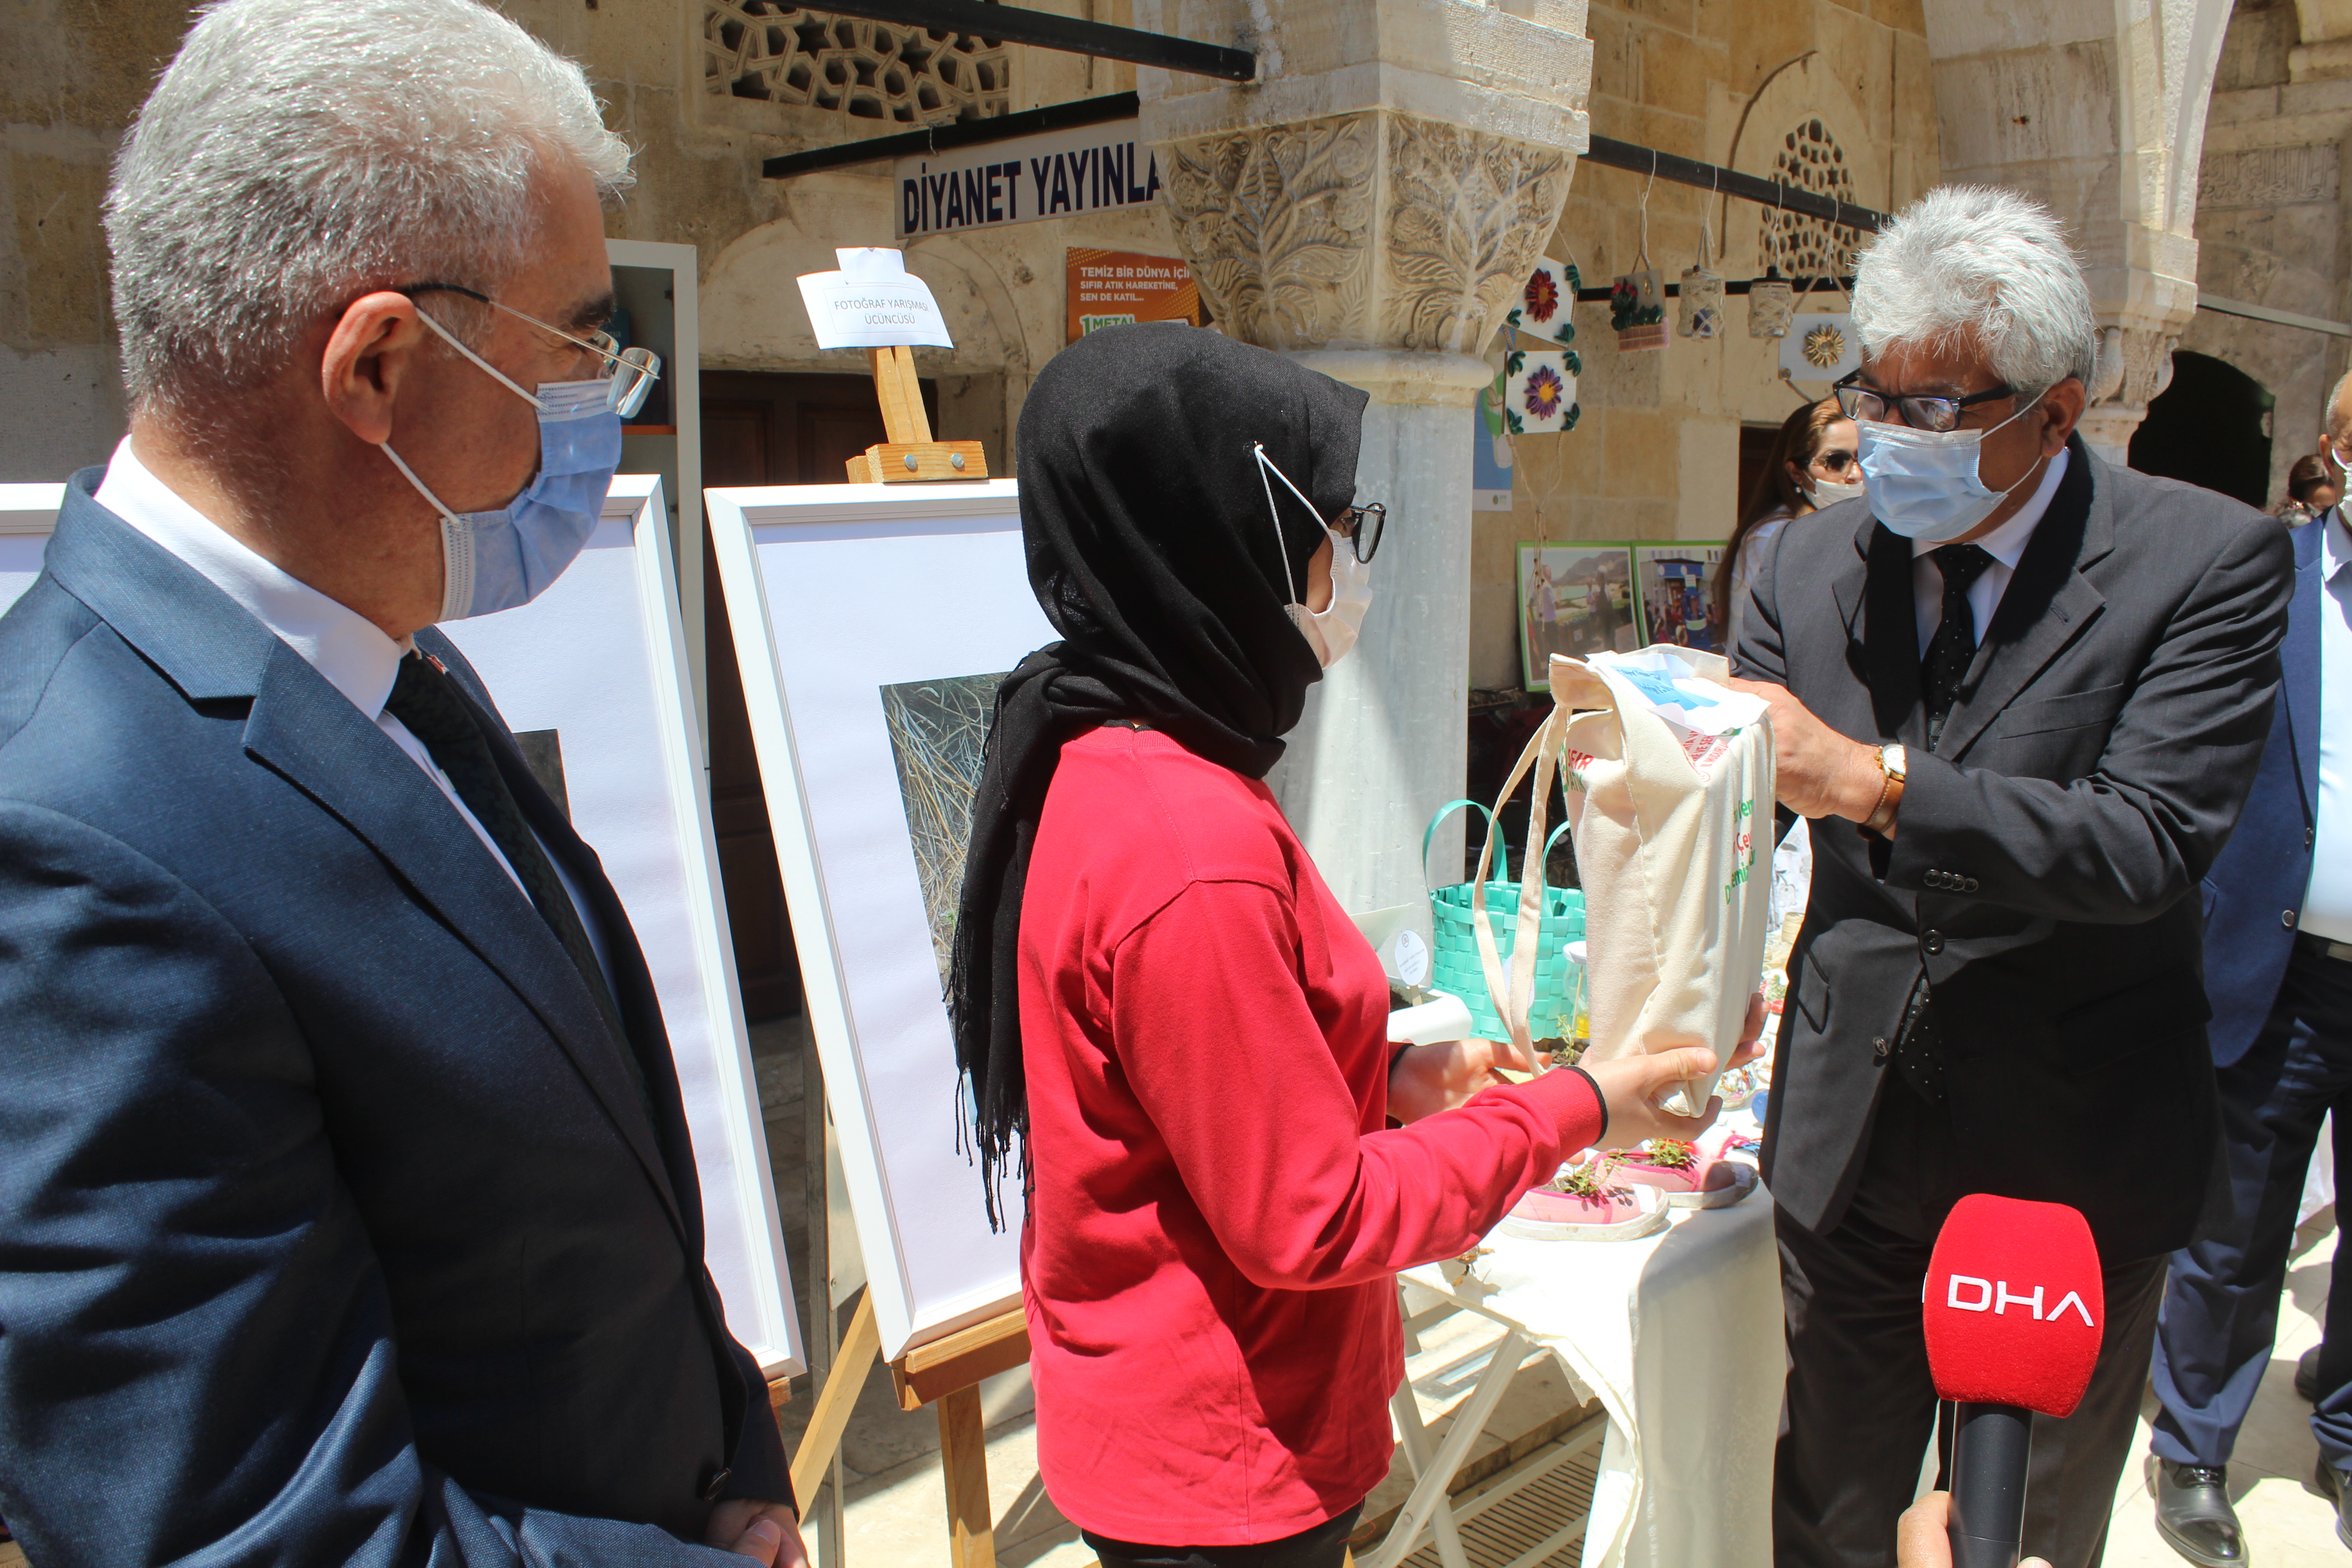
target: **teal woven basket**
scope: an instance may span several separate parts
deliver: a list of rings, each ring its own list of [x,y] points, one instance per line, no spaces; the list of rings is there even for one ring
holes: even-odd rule
[[[1488,986],[1473,922],[1472,881],[1431,889],[1433,946],[1430,988],[1460,997],[1471,1012],[1475,1037],[1507,1041],[1511,1037]],[[1581,890],[1544,888],[1528,1032],[1534,1040],[1570,1037],[1577,965],[1568,957],[1567,945],[1585,937],[1585,912]],[[1515,942],[1521,885],[1510,880],[1489,880],[1486,894],[1486,917],[1507,973]],[[1490,838],[1497,833],[1493,813],[1475,800],[1457,799],[1438,809],[1424,834],[1424,863],[1438,826],[1454,809],[1470,805],[1487,816]],[[1549,837],[1533,871],[1540,882],[1550,848],[1570,827],[1563,822]],[[1507,878],[1507,846],[1498,839],[1495,870]]]

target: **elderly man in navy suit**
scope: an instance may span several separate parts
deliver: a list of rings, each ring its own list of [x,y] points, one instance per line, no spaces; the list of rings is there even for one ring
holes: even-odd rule
[[[696,1167],[660,1013],[635,934],[595,857],[534,780],[487,692],[435,623],[524,603],[585,544],[619,456],[619,426],[657,368],[598,331],[613,309],[601,205],[630,174],[579,69],[472,0],[226,0],[199,20],[125,139],[107,206],[132,426],[108,466],[74,476],[41,574],[0,625],[0,1509],[41,1568],[177,1562],[466,1566],[803,1564],[782,1448],[758,1367],[730,1334],[705,1263]]]
[[[2232,1205],[2228,1219],[2173,1255],[2156,1349],[2153,1382],[2161,1405],[2153,1435],[2158,1531],[2188,1560],[2212,1568],[2246,1563],[2249,1549],[2227,1493],[2226,1465],[2270,1358],[2288,1254],[2308,1164],[2324,1119],[2332,1110],[2339,1169],[2352,1171],[2352,541],[2340,506],[2294,531],[2295,581],[2273,721],[2254,785],[2233,837],[2205,881],[2204,980],[2214,1015],[2210,1035],[2223,1108]],[[2304,1358],[2295,1384],[2316,1407],[2311,1420],[2320,1453],[2314,1486],[2337,1504],[2339,1540],[2352,1548],[2352,1252],[2338,1248],[2323,1345]],[[2352,446],[2352,375],[2335,388],[2321,448],[2336,478]]]

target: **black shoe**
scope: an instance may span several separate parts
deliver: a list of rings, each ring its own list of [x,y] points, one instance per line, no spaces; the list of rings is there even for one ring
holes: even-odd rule
[[[2155,1492],[2158,1532],[2178,1553],[2201,1568],[2243,1568],[2249,1560],[2242,1531],[2225,1489],[2226,1468],[2178,1464],[2158,1458]]]
[[[2336,1533],[2340,1542],[2348,1549],[2352,1549],[2352,1528],[2347,1528],[2347,1498],[2352,1496],[2352,1476],[2332,1468],[2322,1454],[2317,1462],[2312,1489],[2331,1501],[2337,1510]]]
[[[2318,1383],[2318,1368],[2323,1347],[2315,1344],[2298,1358],[2293,1384],[2296,1394],[2306,1403],[2317,1405],[2323,1394]]]

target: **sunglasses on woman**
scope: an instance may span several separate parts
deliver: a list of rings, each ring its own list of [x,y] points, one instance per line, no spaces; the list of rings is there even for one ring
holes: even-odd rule
[[[1385,528],[1386,510],[1383,504],[1374,503],[1363,507],[1351,506],[1344,510],[1332,530],[1349,541],[1356,559],[1360,563],[1369,563],[1379,548]]]

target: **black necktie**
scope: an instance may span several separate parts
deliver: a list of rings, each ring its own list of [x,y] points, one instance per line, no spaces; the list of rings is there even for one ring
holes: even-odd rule
[[[532,902],[579,971],[625,1063],[641,1098],[646,1097],[643,1075],[581,917],[498,769],[488,742],[467,705],[441,667],[420,654],[401,659],[395,682],[384,708],[421,741],[465,804],[500,850]]]
[[[1973,660],[1978,643],[1977,629],[1969,595],[1972,584],[1993,562],[1993,556],[1976,544],[1947,544],[1929,553],[1939,571],[1943,581],[1941,617],[1922,660],[1922,694],[1926,710],[1927,750],[1935,751],[1945,721]]]

